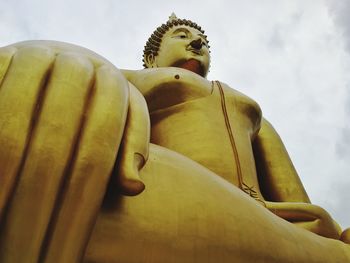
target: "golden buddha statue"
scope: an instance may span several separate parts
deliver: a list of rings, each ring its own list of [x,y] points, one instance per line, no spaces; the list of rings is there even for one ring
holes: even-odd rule
[[[48,41],[31,41],[14,44],[0,49],[0,221],[0,262],[223,262],[350,262],[350,230],[343,231],[325,210],[311,203],[279,136],[262,114],[258,104],[250,98],[221,82],[206,80],[210,62],[209,44],[203,30],[195,23],[172,15],[168,22],[156,29],[144,48],[144,70],[120,70],[98,55],[86,49],[68,44]]]

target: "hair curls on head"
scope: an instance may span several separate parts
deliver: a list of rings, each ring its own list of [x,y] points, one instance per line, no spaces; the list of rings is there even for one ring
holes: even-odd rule
[[[158,53],[162,39],[163,35],[171,28],[175,26],[182,25],[189,26],[199,31],[203,34],[204,34],[204,30],[202,30],[200,26],[190,20],[182,19],[177,18],[175,14],[173,12],[172,14],[167,22],[156,29],[149,38],[144,48],[143,57],[143,65],[146,69],[148,67],[147,66],[145,62],[145,58],[151,55],[155,56],[154,57],[158,55]],[[205,38],[207,43],[208,43],[206,34],[204,36]]]

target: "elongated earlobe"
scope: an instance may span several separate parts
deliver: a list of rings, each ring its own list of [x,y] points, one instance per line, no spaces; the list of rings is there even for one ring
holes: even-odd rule
[[[146,56],[144,62],[145,60],[145,65],[149,68],[157,67],[156,66],[156,60],[154,54],[150,53],[152,54],[149,54]]]

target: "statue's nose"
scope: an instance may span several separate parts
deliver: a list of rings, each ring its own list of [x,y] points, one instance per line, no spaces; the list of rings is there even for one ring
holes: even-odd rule
[[[199,50],[200,48],[201,50],[202,44],[203,44],[201,39],[200,38],[196,40],[194,40],[190,43],[191,47]]]

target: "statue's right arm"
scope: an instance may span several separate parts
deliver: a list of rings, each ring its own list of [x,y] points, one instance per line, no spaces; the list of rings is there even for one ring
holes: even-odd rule
[[[263,118],[262,121],[260,130],[254,141],[253,146],[256,164],[262,191],[265,197],[266,198],[271,201],[282,202],[297,202],[310,203],[310,200],[307,194],[296,170],[280,137],[270,122]]]
[[[255,139],[253,147],[258,172],[262,190],[267,201],[265,203],[268,209],[277,215],[305,229],[323,236],[339,239],[341,232],[340,227],[324,209],[311,203],[299,177],[287,152],[280,137],[272,126],[267,120],[263,119],[259,133]]]
[[[120,71],[107,61],[84,49],[63,44],[52,45],[46,42],[8,46],[0,49],[0,221],[0,262],[78,262],[81,258],[88,241],[109,182],[117,182],[119,188],[126,194],[132,195],[140,193],[145,187],[138,177],[138,171],[147,159],[149,136],[149,123],[147,107],[142,96],[126,79]],[[116,165],[118,151],[119,157]]]

